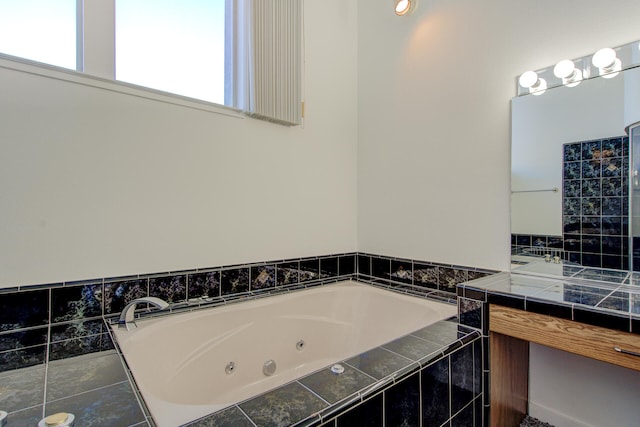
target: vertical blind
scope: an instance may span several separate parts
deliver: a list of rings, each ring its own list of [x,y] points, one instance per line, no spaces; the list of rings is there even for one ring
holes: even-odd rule
[[[303,0],[229,0],[227,14],[227,39],[234,45],[226,52],[230,73],[227,77],[226,103],[244,111],[250,116],[290,126],[302,124],[302,87],[303,39],[302,16]]]

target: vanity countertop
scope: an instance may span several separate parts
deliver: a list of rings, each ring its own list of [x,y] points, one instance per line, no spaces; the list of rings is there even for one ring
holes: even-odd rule
[[[622,271],[597,269],[568,265],[554,265],[550,268],[563,268],[564,276],[546,276],[543,271],[540,275],[532,274],[537,270],[545,270],[545,262],[522,270],[514,269],[512,273],[500,273],[458,285],[458,296],[531,312],[640,335],[640,287],[637,283],[637,274]]]

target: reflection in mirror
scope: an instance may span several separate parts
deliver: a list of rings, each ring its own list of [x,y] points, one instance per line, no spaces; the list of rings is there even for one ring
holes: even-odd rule
[[[582,266],[621,270],[640,269],[640,262],[634,263],[631,254],[629,211],[631,206],[629,186],[631,148],[624,127],[631,123],[629,102],[632,92],[637,99],[640,92],[631,89],[640,81],[640,68],[625,71],[614,78],[594,78],[582,81],[575,87],[560,86],[547,90],[543,96],[522,96],[512,99],[512,187],[511,210],[512,258],[515,264],[527,263],[534,259],[542,263],[535,267],[551,274],[566,275],[566,270]],[[640,236],[640,225],[636,232]]]
[[[640,270],[640,178],[639,174],[640,168],[640,124],[635,124],[629,128],[628,132],[629,136],[632,155],[631,158],[631,183],[630,187],[631,195],[631,208],[630,212],[631,218],[630,224],[631,246],[632,268],[635,272]],[[638,82],[640,85],[640,78]]]

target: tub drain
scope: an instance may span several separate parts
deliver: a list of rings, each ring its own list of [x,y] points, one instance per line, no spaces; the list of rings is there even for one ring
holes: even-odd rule
[[[304,340],[299,340],[296,344],[296,348],[298,351],[302,351],[304,349],[305,345],[305,344]]]
[[[269,360],[264,363],[263,368],[263,372],[265,376],[270,376],[274,374],[276,370],[276,362],[273,360]]]
[[[339,364],[333,364],[330,369],[333,374],[340,375],[340,374],[344,373],[345,369],[343,365]]]

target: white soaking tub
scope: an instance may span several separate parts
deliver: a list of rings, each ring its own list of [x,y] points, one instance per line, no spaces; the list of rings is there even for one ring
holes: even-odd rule
[[[201,417],[264,392],[336,362],[353,356],[456,314],[456,306],[396,293],[368,285],[348,281],[219,307],[140,320],[131,332],[114,326],[115,336],[153,418],[160,427],[173,427]]]

